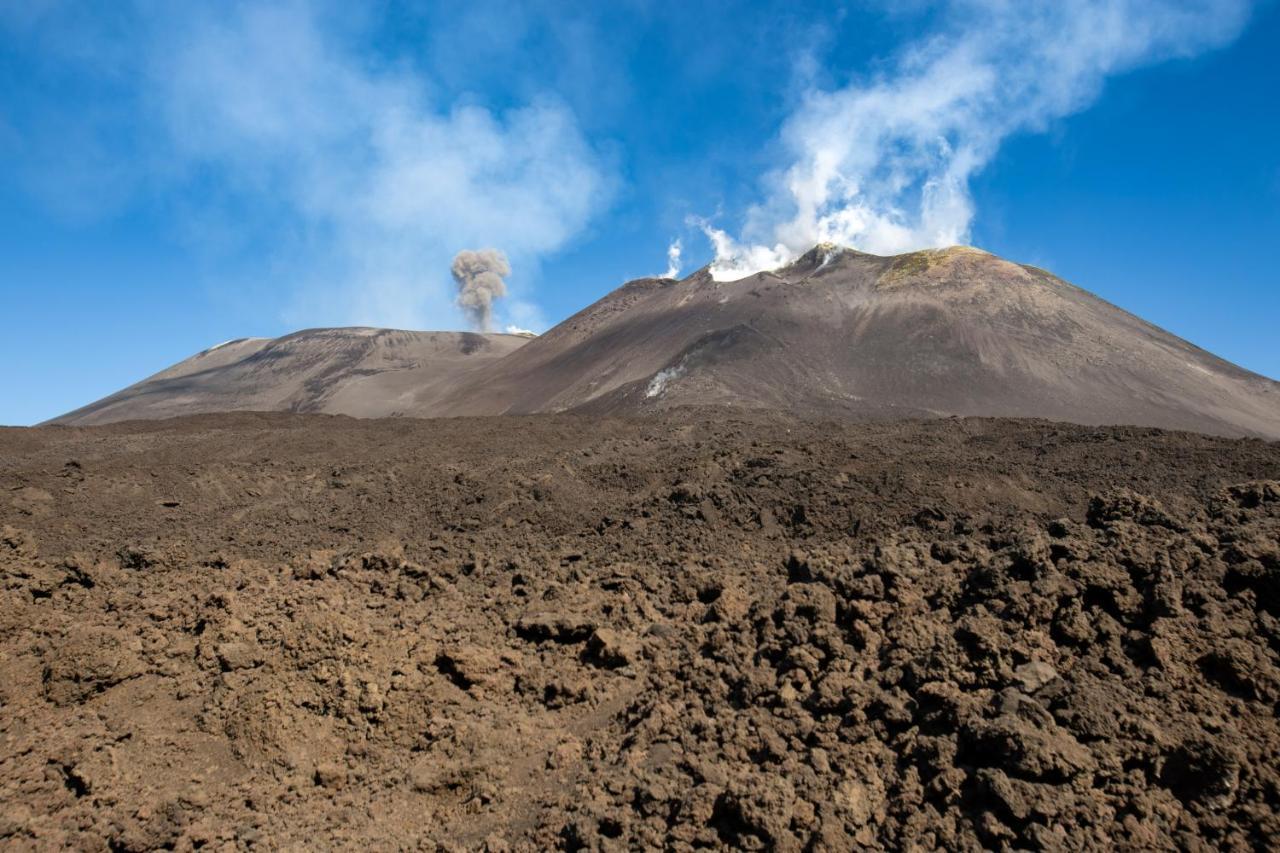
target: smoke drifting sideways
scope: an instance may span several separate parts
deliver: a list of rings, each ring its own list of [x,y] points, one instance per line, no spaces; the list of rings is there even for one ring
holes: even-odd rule
[[[740,237],[698,221],[716,253],[710,274],[718,280],[732,280],[786,264],[817,243],[830,242],[881,255],[968,243],[976,210],[969,182],[993,159],[1004,141],[1019,132],[1043,132],[1057,119],[1085,109],[1098,98],[1108,77],[1156,62],[1188,57],[1228,44],[1242,31],[1254,3],[1248,0],[947,0],[939,5],[938,28],[907,45],[881,73],[856,78],[842,89],[810,89],[782,128],[781,140],[789,155],[789,164],[765,176],[766,200],[750,209]]]
[[[506,295],[505,277],[511,274],[510,265],[504,253],[497,249],[490,248],[477,250],[461,250],[453,259],[451,271],[458,288],[456,304],[461,307],[475,330],[485,332],[491,331],[493,323],[493,303]]]

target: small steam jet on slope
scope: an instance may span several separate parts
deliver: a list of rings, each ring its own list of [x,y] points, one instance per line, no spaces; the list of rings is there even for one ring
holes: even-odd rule
[[[884,257],[824,244],[785,267],[733,281],[715,281],[705,268],[682,280],[653,278],[631,281],[536,339],[512,339],[500,357],[469,360],[466,372],[415,391],[402,385],[394,405],[368,405],[361,414],[474,415],[568,411],[637,413],[681,405],[717,405],[784,410],[804,415],[867,418],[962,415],[1032,417],[1092,424],[1128,424],[1280,439],[1280,384],[1231,364],[1037,268],[1013,263],[975,249],[960,247]],[[101,402],[58,419],[65,424],[155,416],[125,399],[103,410]],[[335,371],[322,375],[350,390],[372,382]],[[308,410],[339,411],[326,396]],[[372,402],[383,392],[372,384],[359,395]]]

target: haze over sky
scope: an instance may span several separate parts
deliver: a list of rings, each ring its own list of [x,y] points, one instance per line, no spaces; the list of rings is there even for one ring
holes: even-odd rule
[[[0,2],[0,423],[33,423],[82,405],[221,341],[337,324],[462,329],[449,262],[460,248],[499,247],[511,261],[510,295],[495,308],[498,322],[541,331],[632,278],[664,272],[673,240],[680,240],[683,275],[714,259],[727,276],[778,263],[820,238],[884,253],[962,241],[1051,271],[1246,368],[1280,379],[1280,278],[1275,253],[1280,237],[1280,7],[1250,0],[853,0],[829,3],[626,0],[611,3],[429,2],[88,2]]]

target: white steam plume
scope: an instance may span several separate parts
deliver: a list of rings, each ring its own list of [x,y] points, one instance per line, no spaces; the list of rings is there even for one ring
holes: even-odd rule
[[[682,243],[678,237],[669,246],[667,251],[668,267],[661,277],[673,279],[678,277],[681,268]]]
[[[1250,10],[1250,0],[953,0],[945,6],[941,30],[908,46],[896,59],[890,72],[832,91],[811,90],[783,128],[783,141],[792,156],[790,168],[767,176],[768,201],[751,209],[741,239],[700,222],[717,255],[710,270],[718,280],[730,280],[785,264],[817,243],[832,242],[883,255],[967,242],[975,209],[968,183],[993,158],[1005,138],[1020,132],[1041,131],[1052,121],[1087,107],[1098,96],[1107,76],[1169,58],[1190,56],[1230,42],[1242,28]]]

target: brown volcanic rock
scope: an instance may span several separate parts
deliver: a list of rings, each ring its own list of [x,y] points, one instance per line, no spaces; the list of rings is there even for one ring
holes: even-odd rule
[[[471,332],[425,332],[357,327],[305,330],[276,339],[251,338],[231,341],[205,351],[117,393],[53,420],[57,423],[87,425],[126,420],[162,418],[199,413],[235,411],[275,411],[316,412],[367,417],[448,414],[436,411],[438,397],[455,389],[476,368],[511,353],[527,343],[530,336]]]
[[[1090,424],[1137,424],[1224,434],[1280,437],[1280,384],[1232,365],[1048,273],[966,247],[883,257],[822,245],[785,268],[730,282],[715,282],[705,270],[683,280],[647,279],[631,282],[538,338],[512,357],[485,367],[443,401],[443,409],[462,414],[563,411],[636,412],[681,405],[726,405],[862,417],[946,415],[1027,416]]]
[[[1142,429],[963,419],[886,423],[817,423],[758,413],[672,411],[641,419],[556,416],[430,420],[239,414],[82,428],[0,429],[0,622],[0,847],[18,849],[350,848],[389,849],[1278,849],[1280,834],[1280,444]],[[37,507],[21,495],[33,488],[49,497]]]

